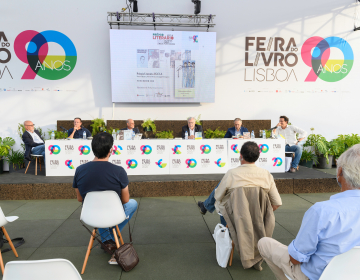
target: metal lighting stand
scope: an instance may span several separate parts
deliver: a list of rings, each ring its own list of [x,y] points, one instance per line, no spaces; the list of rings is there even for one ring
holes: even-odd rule
[[[213,21],[216,15],[205,15],[183,14],[159,14],[151,13],[115,12],[108,12],[107,18],[111,29],[113,25],[118,26],[122,25],[135,26],[154,26],[154,30],[156,30],[156,26],[170,26],[193,27],[207,27],[207,32],[210,27],[214,27],[215,23]]]

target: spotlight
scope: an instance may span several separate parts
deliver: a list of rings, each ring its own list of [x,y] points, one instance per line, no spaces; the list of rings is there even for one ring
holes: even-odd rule
[[[132,2],[133,4],[133,12],[137,13],[138,11],[138,9],[137,0],[129,0],[131,6]]]
[[[194,4],[194,14],[196,15],[200,13],[201,11],[201,1],[199,0],[191,0]]]

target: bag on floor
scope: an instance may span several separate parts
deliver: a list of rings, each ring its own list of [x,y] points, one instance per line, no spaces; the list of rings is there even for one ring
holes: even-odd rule
[[[226,268],[227,266],[230,255],[232,248],[232,240],[231,240],[228,228],[227,228],[220,224],[218,224],[215,228],[214,234],[214,238],[216,243],[216,258],[218,263],[220,267]]]

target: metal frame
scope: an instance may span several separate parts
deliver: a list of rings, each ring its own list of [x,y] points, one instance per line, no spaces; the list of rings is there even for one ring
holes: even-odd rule
[[[193,27],[214,27],[215,23],[213,21],[216,15],[205,15],[183,14],[166,14],[144,13],[138,13],[112,12],[108,12],[107,15],[108,22],[111,29],[113,25],[114,26],[126,25],[131,26],[154,26],[155,31],[157,26],[170,26]]]

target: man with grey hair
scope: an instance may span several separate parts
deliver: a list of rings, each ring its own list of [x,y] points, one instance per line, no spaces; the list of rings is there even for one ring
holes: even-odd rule
[[[258,242],[258,246],[260,253],[277,278],[287,280],[285,274],[294,279],[319,279],[324,270],[333,257],[346,252],[356,246],[360,246],[360,223],[359,219],[360,213],[360,144],[353,146],[341,155],[337,162],[337,181],[341,189],[341,193],[331,196],[330,200],[316,203],[305,213],[301,227],[295,239],[291,242],[288,247],[271,238],[264,237]]]
[[[185,133],[187,130],[188,134],[188,139],[195,139],[195,132],[202,132],[202,136],[204,139],[204,134],[202,128],[202,126],[195,123],[195,119],[194,117],[190,117],[187,119],[188,125],[182,127],[182,138],[185,139]]]
[[[243,138],[243,134],[244,132],[248,132],[248,129],[242,126],[242,120],[239,118],[235,118],[234,123],[234,127],[228,129],[224,137],[225,138],[231,138],[234,136],[239,136],[239,138]]]
[[[140,132],[138,128],[136,127],[135,126],[134,120],[133,119],[129,119],[125,122],[127,123],[127,127],[125,128],[120,129],[123,130],[131,130],[135,132],[135,134],[139,134]]]
[[[34,125],[32,121],[28,120],[24,122],[25,132],[23,133],[22,138],[23,141],[25,145],[25,152],[24,156],[26,160],[30,161],[32,160],[30,156],[30,154],[38,155],[42,155],[45,163],[45,143],[39,131],[38,130],[34,130]]]

